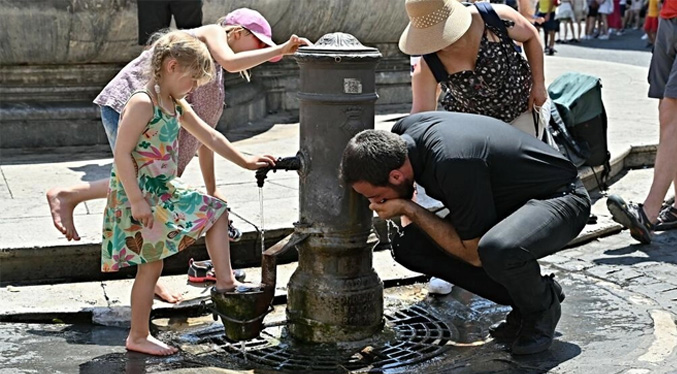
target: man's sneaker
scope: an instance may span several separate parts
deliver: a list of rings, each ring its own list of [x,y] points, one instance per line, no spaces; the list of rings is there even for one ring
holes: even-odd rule
[[[232,242],[237,242],[241,239],[242,235],[241,231],[235,227],[233,225],[233,221],[229,219],[228,230],[229,240]]]
[[[495,324],[489,328],[489,334],[496,340],[504,342],[511,342],[515,340],[519,334],[522,323],[522,316],[518,309],[515,308],[507,315],[505,320]],[[564,301],[565,295],[561,286],[558,282],[554,280],[554,274],[550,274],[548,277],[560,303]]]
[[[193,283],[216,282],[216,277],[213,271],[213,265],[211,260],[195,261],[191,258],[189,261],[188,276],[189,281]],[[244,281],[246,277],[246,272],[241,269],[236,269],[232,271],[236,280],[240,282]]]
[[[619,223],[629,230],[633,238],[645,244],[650,244],[652,240],[652,232],[654,229],[653,224],[649,221],[644,212],[642,204],[626,203],[619,195],[610,195],[607,199],[607,205],[608,209],[612,215],[613,220]]]
[[[453,286],[452,284],[442,279],[435,277],[431,277],[429,282],[428,289],[429,294],[446,295],[451,293]]]

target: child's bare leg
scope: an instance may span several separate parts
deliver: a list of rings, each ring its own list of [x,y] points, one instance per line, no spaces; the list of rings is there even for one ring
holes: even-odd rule
[[[91,183],[84,183],[64,188],[56,187],[47,191],[46,195],[50,209],[54,226],[69,240],[81,240],[73,224],[73,212],[78,203],[89,200],[106,197],[109,183],[109,179],[102,179]]]
[[[240,283],[234,279],[230,257],[230,241],[223,238],[228,238],[228,212],[224,213],[207,232],[205,240],[208,252],[214,266],[214,271],[217,280],[215,286],[216,290],[231,290]]]
[[[149,326],[149,321],[153,300],[154,287],[161,274],[163,266],[163,261],[157,261],[138,265],[136,277],[132,288],[131,299],[131,326],[129,335],[126,341],[126,349],[148,354],[161,356],[175,354],[179,349],[169,346],[150,335]]]

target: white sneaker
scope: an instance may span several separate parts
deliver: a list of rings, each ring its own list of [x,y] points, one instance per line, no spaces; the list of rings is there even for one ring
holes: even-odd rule
[[[597,39],[602,40],[609,40],[609,35],[605,35],[607,34],[599,36],[599,38]]]
[[[644,34],[641,38],[641,40],[646,40],[648,39],[648,35],[646,34]]]
[[[428,288],[428,292],[431,294],[446,295],[451,293],[453,285],[445,280],[435,277],[431,277]]]

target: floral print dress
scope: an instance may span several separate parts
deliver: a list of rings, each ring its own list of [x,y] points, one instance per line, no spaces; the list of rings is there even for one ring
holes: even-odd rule
[[[114,164],[111,173],[107,204],[104,213],[102,247],[102,272],[115,272],[121,268],[160,260],[181,251],[196,241],[202,234],[206,232],[227,209],[225,202],[185,186],[177,178],[178,143],[180,107],[175,104],[175,115],[171,115],[162,110],[147,91],[138,91],[149,95],[153,101],[154,115],[139,138],[136,146],[131,155],[134,162],[138,184],[153,213],[154,219],[153,229],[148,229],[132,217],[130,202],[117,173],[117,168]]]

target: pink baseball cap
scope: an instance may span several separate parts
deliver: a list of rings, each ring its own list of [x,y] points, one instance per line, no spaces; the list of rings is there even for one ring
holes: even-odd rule
[[[271,47],[277,46],[277,44],[272,41],[272,31],[269,23],[258,11],[247,8],[239,8],[227,14],[224,21],[226,25],[238,25],[244,27],[257,37],[263,43]],[[269,60],[271,62],[276,62],[282,59],[283,56],[279,55]]]

